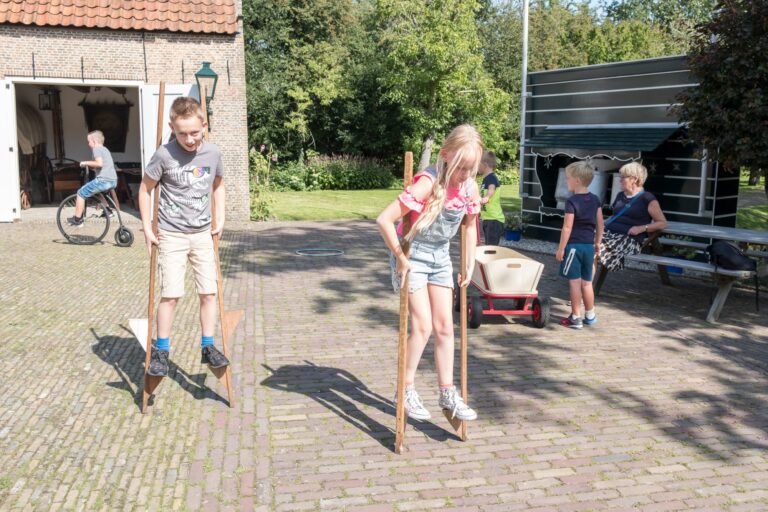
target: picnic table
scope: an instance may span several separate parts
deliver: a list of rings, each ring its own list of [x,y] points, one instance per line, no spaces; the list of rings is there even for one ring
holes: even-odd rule
[[[673,266],[710,274],[718,287],[718,291],[709,309],[706,320],[711,323],[716,323],[728,296],[735,282],[739,280],[768,274],[768,266],[764,263],[768,256],[768,232],[720,226],[716,226],[670,221],[664,230],[651,233],[643,245],[644,252],[626,257],[627,260],[656,265],[662,284],[672,285],[667,268]],[[715,240],[727,240],[742,244],[753,244],[762,246],[759,250],[751,249],[744,251],[750,256],[760,258],[763,263],[758,265],[758,272],[725,269],[708,262],[668,257],[660,254],[663,246],[686,247],[703,253],[707,245]],[[599,293],[608,272],[606,268],[600,266],[595,287],[595,295]],[[664,237],[665,235],[682,236],[709,240],[704,242]]]

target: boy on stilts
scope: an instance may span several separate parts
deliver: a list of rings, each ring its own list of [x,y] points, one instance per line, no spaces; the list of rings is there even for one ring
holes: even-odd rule
[[[139,191],[139,204],[147,248],[151,255],[152,245],[157,245],[161,287],[161,298],[157,313],[157,340],[151,351],[148,375],[161,377],[168,375],[171,330],[177,302],[183,295],[187,261],[191,263],[200,302],[201,344],[201,361],[215,369],[229,366],[229,361],[214,345],[217,309],[217,271],[212,236],[222,233],[225,216],[225,190],[223,180],[224,169],[220,151],[216,145],[203,140],[206,123],[203,111],[196,99],[181,96],[172,103],[170,111],[170,126],[175,137],[172,141],[158,148],[148,164]],[[152,208],[150,194],[159,181],[162,185],[160,189],[158,216],[159,234],[155,237],[151,226]],[[215,200],[216,226],[211,226],[211,197]]]

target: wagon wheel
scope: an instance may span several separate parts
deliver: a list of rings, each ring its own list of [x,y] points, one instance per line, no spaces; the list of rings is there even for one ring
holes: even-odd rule
[[[548,323],[550,315],[551,304],[548,298],[538,299],[540,298],[534,298],[532,305],[533,314],[532,318],[534,326],[538,328],[544,328]]]
[[[468,321],[469,327],[474,329],[479,328],[482,323],[483,315],[483,307],[481,297],[474,296],[469,298],[467,310]]]

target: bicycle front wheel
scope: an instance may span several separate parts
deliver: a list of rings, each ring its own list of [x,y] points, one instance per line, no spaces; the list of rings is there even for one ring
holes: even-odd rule
[[[75,216],[77,194],[73,194],[62,201],[57,212],[57,224],[61,233],[69,242],[79,245],[90,245],[100,242],[106,235],[110,226],[110,220],[108,212],[104,212],[102,205],[97,199],[93,197],[86,199],[85,207],[82,219],[82,224],[76,225],[68,221]]]

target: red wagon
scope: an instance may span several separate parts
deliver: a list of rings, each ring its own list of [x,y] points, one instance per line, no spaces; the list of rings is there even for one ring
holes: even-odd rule
[[[545,327],[550,317],[550,299],[540,297],[537,288],[544,266],[543,264],[509,248],[496,246],[477,246],[476,256],[468,302],[468,320],[470,328],[479,328],[485,315],[530,316],[534,325],[539,328]],[[514,303],[512,309],[497,308],[496,301],[510,301],[506,304]],[[486,301],[489,307],[483,306]],[[459,296],[456,292],[454,299]]]

